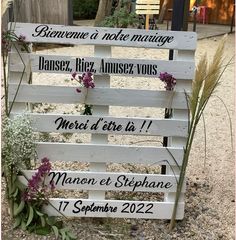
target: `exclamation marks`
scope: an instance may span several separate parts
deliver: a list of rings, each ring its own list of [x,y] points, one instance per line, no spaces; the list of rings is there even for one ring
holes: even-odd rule
[[[146,123],[146,121],[145,119],[140,129],[140,132],[142,132],[142,130]]]
[[[144,128],[144,126],[145,126],[147,121],[145,120],[144,120],[140,129],[140,132],[142,132]],[[152,121],[148,121],[150,122],[148,124],[145,132],[148,132],[149,128],[151,127]]]
[[[148,130],[150,127],[152,123],[152,121],[150,121],[146,130],[147,133],[148,131]]]

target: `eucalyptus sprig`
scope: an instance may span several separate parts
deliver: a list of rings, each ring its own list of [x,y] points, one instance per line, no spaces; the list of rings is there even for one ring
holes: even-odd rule
[[[224,36],[219,45],[213,58],[212,62],[209,63],[206,54],[202,57],[197,66],[192,86],[192,92],[190,96],[186,95],[186,100],[189,107],[189,120],[188,135],[186,143],[184,150],[183,162],[181,167],[179,181],[177,185],[177,189],[174,207],[170,224],[169,228],[172,230],[175,225],[175,221],[179,199],[180,197],[183,184],[189,159],[189,156],[195,134],[196,128],[198,123],[201,118],[205,108],[210,98],[211,98],[220,82],[221,77],[227,66],[222,69],[223,63],[223,58],[224,48],[226,40],[226,36]]]

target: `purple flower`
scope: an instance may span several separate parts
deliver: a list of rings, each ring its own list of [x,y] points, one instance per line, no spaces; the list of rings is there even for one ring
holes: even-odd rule
[[[71,80],[75,79],[77,74],[77,72],[74,72],[70,75],[72,76]]]
[[[55,190],[55,184],[53,180],[52,182],[51,180],[50,185],[52,191]]]
[[[77,80],[76,77],[77,73],[75,71],[72,75],[72,78],[79,82],[82,86],[88,89],[89,88],[94,88],[95,86],[92,76],[93,76],[91,72],[89,72],[83,73],[80,77],[79,75]],[[76,92],[79,93],[81,92],[81,89],[80,88],[76,88]]]
[[[24,193],[23,192],[22,199],[23,199],[28,202],[34,200],[41,199],[46,200],[51,191],[55,190],[55,186],[53,182],[49,184],[50,185],[45,184],[45,178],[47,177],[51,170],[51,164],[48,158],[46,158],[46,157],[41,160],[41,164],[38,168],[36,173],[32,176],[32,178],[28,180],[28,187]]]
[[[76,87],[76,92],[79,93],[81,93],[81,89],[77,88]]]
[[[21,33],[18,39],[19,41],[24,42],[26,39],[27,38],[23,35]]]
[[[160,73],[159,77],[161,81],[163,81],[165,84],[165,89],[170,91],[173,90],[174,90],[174,86],[176,85],[176,79],[173,77],[174,76],[166,72],[162,72],[164,73]]]
[[[90,72],[85,72],[87,73],[83,73],[82,76],[82,82],[85,88],[94,88],[95,86],[94,81],[93,83],[92,73]]]

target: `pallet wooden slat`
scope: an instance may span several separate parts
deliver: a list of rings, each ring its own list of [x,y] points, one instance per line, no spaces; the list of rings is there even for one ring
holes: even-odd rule
[[[139,9],[141,10],[136,10],[136,14],[141,14],[139,15],[144,14],[151,14],[149,15],[154,14],[159,14],[159,10],[155,10],[147,9],[148,10],[144,9]]]
[[[50,216],[62,216],[57,210],[60,210],[65,216],[72,217],[104,217],[127,218],[133,218],[156,219],[170,219],[172,214],[174,203],[164,202],[137,201],[115,200],[99,200],[77,199],[51,198],[49,200],[50,204],[44,206],[44,211]],[[184,215],[184,203],[179,201],[176,219],[183,219]],[[57,209],[56,211],[54,207]]]
[[[107,88],[100,88],[96,87],[93,89],[82,89],[81,88],[82,92],[77,94],[76,89],[78,87],[59,86],[41,85],[32,85],[22,84],[19,89],[18,93],[16,97],[15,102],[44,103],[54,103],[75,104],[84,103],[94,105],[126,106],[139,107],[173,108],[178,109],[187,109],[185,94],[184,92],[163,91],[145,90],[123,89]],[[9,101],[12,101],[17,91],[18,84],[9,84]]]
[[[176,161],[179,166],[183,165],[182,164],[183,154],[183,148],[175,148],[171,147],[167,149],[164,147],[128,145],[102,144],[82,144],[66,143],[62,143],[36,142],[36,148],[38,159],[43,159],[41,158],[48,157],[52,161],[65,161],[94,162],[101,162],[105,159],[107,163],[127,163],[144,164],[148,164],[169,165],[176,166]]]
[[[186,137],[187,133],[188,121],[184,120],[180,120],[144,118],[118,117],[86,115],[52,114],[40,114],[35,113],[31,114],[27,114],[32,120],[32,126],[35,131],[42,132],[72,133],[89,133],[106,134],[132,135],[155,136],[177,136]]]
[[[136,0],[136,4],[159,4],[160,6],[160,0]]]
[[[195,32],[186,32],[184,33],[176,31],[151,31],[131,29],[111,28],[82,27],[44,24],[17,23],[14,26],[14,31],[17,36],[24,34],[26,38],[26,41],[34,43],[34,42],[66,44],[104,45],[109,46],[107,45],[130,47],[143,47],[165,49],[175,49],[194,50],[196,47],[196,42],[197,38]]]
[[[32,72],[54,73],[71,74],[74,72],[81,73],[89,71],[95,74],[103,74],[120,75],[136,77],[153,77],[158,78],[160,72],[167,72],[173,75],[177,79],[189,79],[193,78],[194,74],[194,61],[173,61],[157,60],[135,59],[125,59],[93,57],[86,57],[64,56],[51,55],[39,54],[22,54],[22,58],[30,59],[31,63],[31,68]],[[11,63],[10,67],[11,71],[16,71],[18,72],[23,71],[24,65],[19,61],[19,57],[16,56],[16,54],[11,54]]]
[[[139,10],[159,10],[160,9],[160,5],[153,5],[155,4],[151,5],[143,5],[139,4],[141,5],[136,5],[136,11]]]
[[[136,174],[132,173],[96,172],[92,172],[68,171],[62,170],[64,171],[51,171],[48,176],[45,180],[46,183],[53,181],[56,189],[84,190],[93,190],[112,191],[145,192],[176,192],[178,178],[179,176],[168,175],[152,174]],[[23,173],[25,175],[18,178],[26,187],[28,182],[24,176],[30,180],[36,171],[25,170]],[[185,192],[185,185],[181,192]]]

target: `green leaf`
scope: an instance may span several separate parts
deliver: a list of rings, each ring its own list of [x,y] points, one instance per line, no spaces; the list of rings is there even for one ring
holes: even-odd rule
[[[52,226],[53,225],[55,225],[56,221],[55,217],[51,216],[49,217],[47,217],[46,220],[47,223]]]
[[[27,226],[32,222],[34,215],[34,211],[32,207],[33,206],[30,206],[28,219],[26,225]]]
[[[22,183],[20,181],[16,181],[16,183],[15,183],[18,188],[22,191],[25,190],[26,186]]]
[[[33,224],[31,224],[31,225],[27,227],[27,231],[31,232],[30,233],[35,231],[37,224],[35,223]]]
[[[13,229],[18,227],[20,225],[21,221],[21,217],[19,215],[15,220],[13,227]]]
[[[35,210],[36,214],[41,217],[45,215],[37,210]]]
[[[63,228],[59,230],[62,237],[62,240],[65,240],[66,238],[66,230]]]
[[[13,210],[13,215],[16,216],[16,214],[15,213],[18,208],[18,204],[15,202],[14,201]]]
[[[15,199],[19,191],[19,188],[16,188],[16,190],[13,195],[13,196]]]
[[[63,226],[63,221],[57,221],[57,223],[56,221],[54,225],[58,227],[57,228],[61,229]]]
[[[14,184],[10,190],[10,195],[13,195],[17,188],[15,184]]]
[[[21,228],[24,232],[26,229],[26,224],[24,220],[21,222]]]
[[[24,200],[23,202],[22,200],[19,205],[19,207],[15,201],[14,204],[14,213],[13,211],[14,215],[15,216],[16,216],[20,213],[21,213],[24,208],[25,204]]]
[[[52,228],[54,232],[54,233],[57,240],[59,236],[59,232],[57,227],[56,226],[52,226]]]
[[[42,227],[45,227],[46,224],[45,217],[41,216],[40,217]]]
[[[68,230],[67,232],[67,236],[68,235],[70,239],[77,239],[77,238],[73,233]]]
[[[12,181],[13,183],[16,182],[17,178],[17,176],[18,175],[14,174],[12,176]]]
[[[51,231],[51,230],[49,226],[44,226],[46,227],[38,227],[35,229],[35,233],[39,235],[48,235]]]

